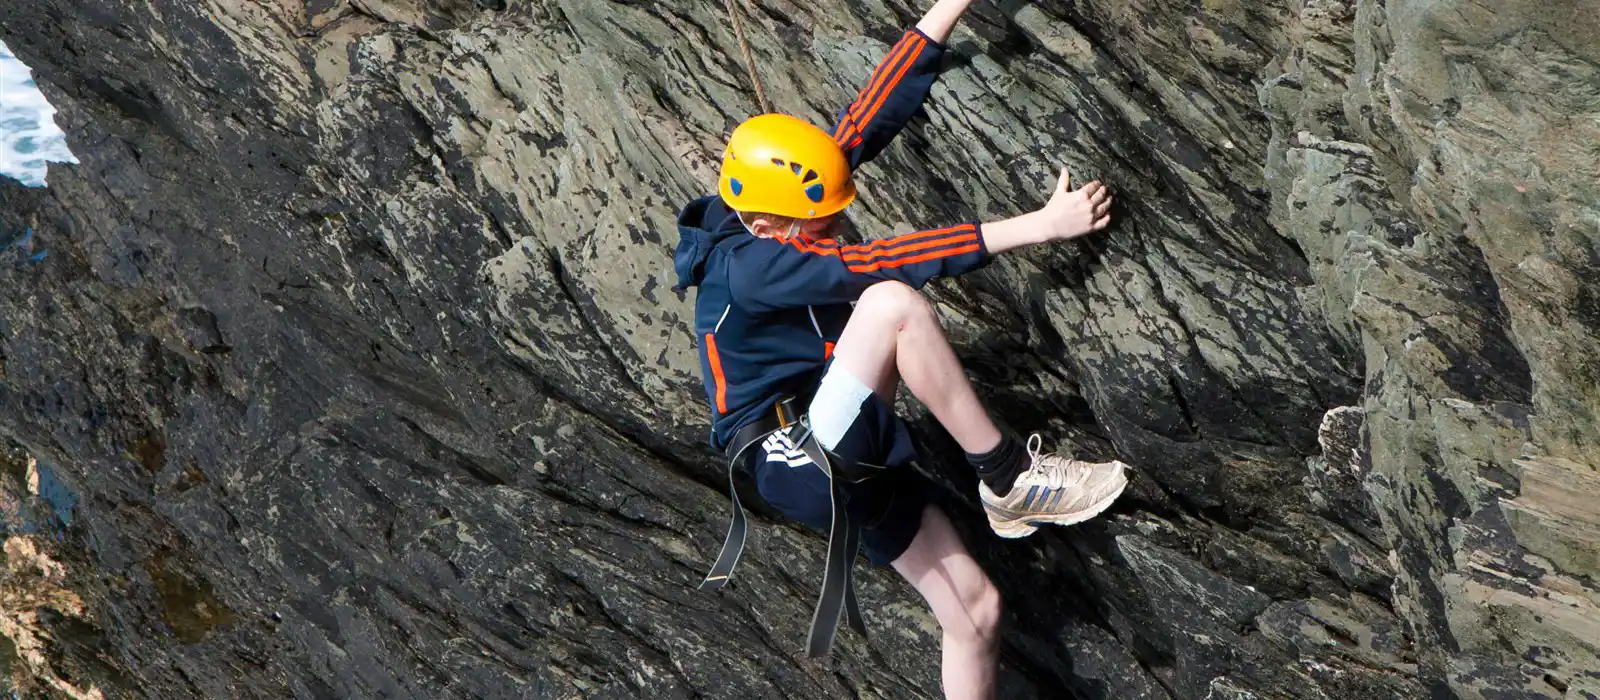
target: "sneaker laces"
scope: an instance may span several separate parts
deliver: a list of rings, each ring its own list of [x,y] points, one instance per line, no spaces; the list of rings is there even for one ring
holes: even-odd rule
[[[1042,448],[1042,437],[1037,432],[1030,436],[1027,444],[1027,448],[1030,459],[1030,466],[1024,473],[1036,473],[1043,479],[1044,485],[1050,488],[1064,488],[1068,486],[1068,475],[1071,465],[1070,461],[1059,459],[1050,459],[1056,455],[1044,455]]]

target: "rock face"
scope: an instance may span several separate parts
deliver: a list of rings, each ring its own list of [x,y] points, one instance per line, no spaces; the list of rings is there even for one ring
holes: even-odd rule
[[[16,443],[0,474],[7,513],[0,678],[26,697],[937,697],[937,628],[915,593],[885,569],[860,576],[872,640],[847,633],[825,664],[799,658],[822,558],[820,536],[764,518],[731,588],[714,596],[692,590],[719,545],[727,506],[695,370],[690,303],[668,291],[675,207],[712,187],[721,138],[756,107],[722,3],[568,0],[0,1],[0,37],[37,72],[82,165],[51,170],[49,191],[0,184],[0,243],[31,227],[46,259],[0,254],[0,436]],[[978,1],[924,117],[865,173],[854,225],[867,238],[972,216],[998,219],[1036,206],[1062,163],[1115,189],[1119,219],[1106,236],[1008,257],[972,276],[929,286],[961,354],[1005,424],[1140,467],[1135,487],[1107,518],[1013,542],[987,536],[968,472],[926,413],[906,402],[954,517],[1007,596],[1004,698],[1600,698],[1600,79],[1600,17],[1584,2],[1422,0]],[[824,123],[927,2],[755,1],[745,22],[776,108]],[[77,499],[52,510],[23,467],[30,454]]]

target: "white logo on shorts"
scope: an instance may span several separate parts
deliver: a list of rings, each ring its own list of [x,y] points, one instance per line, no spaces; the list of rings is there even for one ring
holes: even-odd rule
[[[813,460],[784,432],[780,431],[769,436],[762,446],[767,456],[767,461],[786,464],[792,468],[814,464]]]

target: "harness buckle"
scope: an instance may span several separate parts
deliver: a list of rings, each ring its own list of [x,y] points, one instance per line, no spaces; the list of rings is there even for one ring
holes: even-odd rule
[[[780,429],[787,430],[797,422],[795,411],[793,406],[794,396],[782,398],[774,407],[776,418]]]

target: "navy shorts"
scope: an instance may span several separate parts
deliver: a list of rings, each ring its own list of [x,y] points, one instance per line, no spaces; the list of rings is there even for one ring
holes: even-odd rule
[[[862,543],[872,566],[888,565],[906,551],[919,530],[923,511],[930,501],[929,484],[910,465],[917,455],[908,430],[890,406],[841,367],[830,366],[808,410],[808,418],[821,445],[842,458],[892,467],[889,474],[858,483],[841,483],[852,522],[863,523]],[[774,509],[820,533],[827,534],[833,519],[828,476],[786,435],[779,432],[767,438],[760,447],[752,449],[752,470],[759,493]]]

